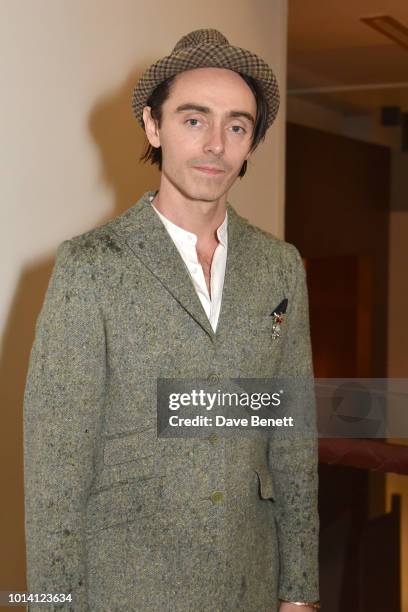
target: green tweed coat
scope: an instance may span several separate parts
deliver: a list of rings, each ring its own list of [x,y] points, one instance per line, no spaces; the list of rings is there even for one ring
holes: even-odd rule
[[[221,312],[216,334],[212,330],[183,261],[150,202],[148,192],[120,217],[61,244],[40,316],[31,353],[24,402],[25,515],[28,592],[72,594],[74,603],[49,607],[30,605],[28,610],[74,610],[78,612],[188,612],[277,612],[280,598],[297,601],[318,600],[317,437],[270,441],[264,436],[158,439],[156,431],[156,378],[207,378],[213,382],[222,377],[312,376],[307,289],[302,261],[296,247],[251,225],[228,204],[228,256]],[[280,339],[272,339],[272,310],[286,297],[289,302]],[[314,419],[314,401],[303,407]]]

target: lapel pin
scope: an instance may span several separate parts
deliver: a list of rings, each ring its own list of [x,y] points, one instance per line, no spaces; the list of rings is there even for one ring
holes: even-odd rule
[[[281,326],[284,321],[284,315],[286,311],[288,300],[286,297],[274,310],[271,314],[273,316],[272,335],[272,339],[276,339],[280,337]]]

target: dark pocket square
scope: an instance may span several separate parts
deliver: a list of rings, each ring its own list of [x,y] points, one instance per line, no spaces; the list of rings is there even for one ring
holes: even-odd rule
[[[271,315],[278,314],[282,314],[286,313],[286,311],[288,303],[288,299],[286,298],[279,303],[279,304],[271,313]]]

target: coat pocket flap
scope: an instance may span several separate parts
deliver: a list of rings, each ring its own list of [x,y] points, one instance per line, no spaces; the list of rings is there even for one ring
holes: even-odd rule
[[[272,478],[271,474],[266,466],[258,466],[255,468],[259,481],[259,488],[260,496],[264,499],[274,499],[274,490]]]
[[[104,447],[104,465],[109,466],[116,465],[133,461],[145,462],[152,463],[154,459],[154,447],[156,431],[152,429],[142,430],[143,431],[132,432],[122,436],[116,436],[105,440]]]

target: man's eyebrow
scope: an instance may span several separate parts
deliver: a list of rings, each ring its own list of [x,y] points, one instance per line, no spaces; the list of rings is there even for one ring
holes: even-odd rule
[[[204,106],[193,103],[186,103],[181,105],[176,108],[176,112],[189,111],[193,110],[194,111],[210,114],[211,110],[209,107]],[[233,110],[228,113],[228,117],[243,117],[247,119],[254,125],[255,121],[254,117],[249,112],[237,110]]]

